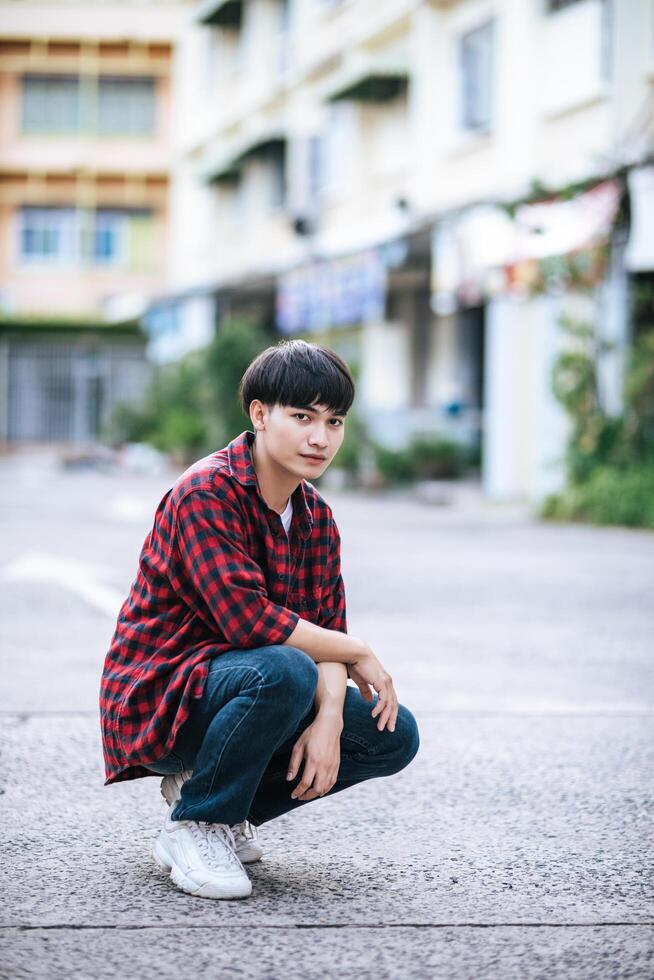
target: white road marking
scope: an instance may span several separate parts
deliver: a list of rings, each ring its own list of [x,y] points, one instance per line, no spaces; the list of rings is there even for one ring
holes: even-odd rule
[[[98,580],[100,575],[116,572],[103,566],[79,561],[75,559],[59,557],[44,553],[30,552],[13,561],[0,572],[0,579],[6,582],[26,582],[58,585],[77,595],[93,607],[110,616],[115,617],[125,597],[116,590]]]

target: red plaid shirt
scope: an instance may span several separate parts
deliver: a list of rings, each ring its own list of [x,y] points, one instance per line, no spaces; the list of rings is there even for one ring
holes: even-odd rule
[[[329,506],[311,484],[303,480],[292,495],[293,517],[288,539],[279,514],[268,507],[260,494],[249,448],[255,435],[247,430],[224,448],[200,460],[183,473],[158,505],[152,529],[142,547],[137,576],[121,609],[103,671],[100,694],[101,720],[107,783],[152,775],[146,767],[170,753],[178,730],[188,716],[190,699],[202,697],[210,659],[226,651],[284,643],[301,617],[329,629],[346,632],[345,596],[340,569],[340,537]]]

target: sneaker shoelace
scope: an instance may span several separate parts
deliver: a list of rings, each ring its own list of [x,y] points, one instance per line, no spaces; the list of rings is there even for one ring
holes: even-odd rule
[[[255,841],[257,837],[256,828],[247,820],[246,820],[232,826],[231,829],[236,843],[251,841]]]
[[[242,868],[241,862],[235,852],[235,843],[233,834],[229,826],[225,824],[191,823],[192,832],[202,856],[212,864],[226,868]]]

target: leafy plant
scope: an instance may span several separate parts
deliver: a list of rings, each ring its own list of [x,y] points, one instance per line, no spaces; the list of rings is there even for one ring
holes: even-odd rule
[[[442,436],[414,436],[406,446],[395,451],[378,445],[374,446],[375,460],[378,471],[387,483],[405,483],[420,479],[453,479],[461,477],[470,465],[474,465],[475,455],[463,445]]]
[[[414,481],[418,475],[414,457],[409,448],[397,450],[392,450],[376,444],[373,448],[375,463],[377,470],[384,480],[388,484],[406,483]]]
[[[620,416],[612,417],[602,405],[598,381],[600,359],[608,347],[598,340],[592,327],[564,319],[562,326],[576,343],[575,348],[562,353],[555,364],[552,379],[554,394],[569,415],[572,425],[566,453],[567,487],[561,495],[548,497],[541,509],[542,516],[566,519],[580,519],[600,523],[654,527],[654,328],[644,332],[633,345],[624,391],[624,410]]]
[[[240,317],[226,320],[220,327],[206,352],[206,368],[208,380],[210,418],[208,424],[215,445],[224,445],[250,425],[249,420],[244,414],[240,404],[238,388],[242,376],[249,364],[261,351],[274,342],[275,338],[253,321],[247,318]]]
[[[367,443],[367,435],[365,426],[361,417],[351,408],[345,420],[345,436],[332,465],[345,471],[352,476],[357,476],[361,468],[361,459]]]
[[[465,467],[465,448],[452,440],[437,436],[412,438],[409,447],[409,452],[414,462],[415,469],[419,478],[426,479],[441,479],[456,478],[461,476]]]
[[[172,452],[190,459],[226,443],[246,427],[248,422],[242,411],[238,397],[239,381],[248,364],[270,342],[267,333],[248,320],[229,320],[222,325],[211,344],[203,350],[190,353],[177,362],[160,367],[155,371],[141,407],[120,404],[114,411],[109,435],[115,441],[148,442],[163,451]]]

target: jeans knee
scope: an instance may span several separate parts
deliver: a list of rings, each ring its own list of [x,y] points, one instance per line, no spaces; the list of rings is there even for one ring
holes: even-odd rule
[[[279,698],[291,711],[297,708],[300,715],[305,714],[313,703],[318,679],[318,669],[315,663],[303,650],[290,646],[281,645],[270,648],[271,664],[272,669],[270,679],[274,684]]]
[[[410,710],[401,704],[398,711],[395,729],[395,748],[393,753],[396,758],[396,772],[406,767],[417,754],[420,744],[420,737],[417,722]]]

